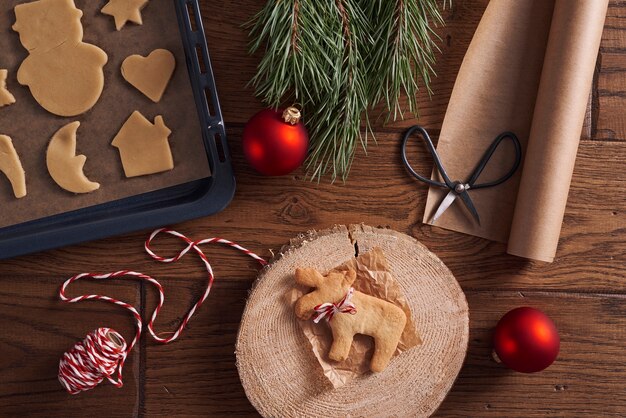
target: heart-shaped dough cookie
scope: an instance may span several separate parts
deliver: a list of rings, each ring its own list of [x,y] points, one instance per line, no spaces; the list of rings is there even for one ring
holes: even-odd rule
[[[160,101],[173,75],[176,65],[176,61],[174,56],[170,51],[163,49],[157,49],[150,53],[146,58],[139,55],[132,55],[125,59],[121,68],[122,76],[132,85],[157,104]]]

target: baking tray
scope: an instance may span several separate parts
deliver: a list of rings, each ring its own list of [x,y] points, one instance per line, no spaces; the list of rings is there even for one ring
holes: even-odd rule
[[[212,175],[207,178],[115,201],[44,218],[0,229],[0,260],[17,256],[139,230],[158,227],[214,214],[226,208],[234,196],[236,184],[232,168],[226,133],[218,97],[202,20],[198,0],[172,0],[174,2],[189,74],[202,131],[202,136]]]

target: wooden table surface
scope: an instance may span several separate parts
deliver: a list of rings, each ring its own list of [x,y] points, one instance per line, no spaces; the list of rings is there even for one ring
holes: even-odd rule
[[[313,184],[304,180],[301,172],[282,178],[262,178],[245,164],[240,144],[241,127],[262,106],[246,86],[260,57],[246,56],[247,36],[241,26],[265,3],[261,0],[226,2],[202,0],[204,19],[239,184],[232,206],[215,216],[174,226],[195,239],[219,235],[235,240],[267,257],[300,232],[339,224],[360,223],[388,227],[413,235],[431,249],[449,266],[468,296],[471,321],[469,351],[460,376],[438,413],[442,416],[626,415],[626,192],[626,2],[612,0],[597,63],[597,69],[556,260],[551,264],[533,263],[506,254],[503,245],[421,224],[427,189],[409,178],[401,164],[398,145],[402,130],[416,119],[377,128],[378,141],[367,157],[360,153],[347,184]],[[230,249],[206,247],[218,277],[213,291],[180,340],[164,347],[144,337],[126,365],[122,390],[105,382],[91,392],[72,397],[62,390],[56,378],[59,357],[88,332],[100,326],[112,327],[131,340],[134,326],[126,311],[101,303],[61,304],[56,297],[59,284],[74,273],[132,268],[161,278],[168,296],[156,328],[170,331],[202,291],[205,281],[198,258],[190,257],[172,266],[150,261],[141,246],[149,230],[0,262],[0,416],[256,416],[242,389],[235,365],[234,347],[241,314],[258,269],[255,262]],[[528,375],[510,372],[490,359],[490,332],[503,313],[524,304],[542,309],[555,320],[563,342],[557,362],[544,372]],[[449,25],[441,31],[443,40],[432,100],[422,97],[420,123],[435,131],[440,127],[458,68],[488,0],[455,0],[453,10],[445,12]],[[115,283],[77,285],[71,293],[87,290],[110,295],[131,302],[148,316],[156,303],[153,289],[129,280]],[[163,239],[156,248],[165,255],[181,249],[178,241]]]

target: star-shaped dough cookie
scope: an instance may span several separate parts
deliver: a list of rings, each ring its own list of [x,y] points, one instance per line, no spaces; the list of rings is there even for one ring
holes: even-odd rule
[[[112,16],[114,17],[116,28],[119,32],[129,21],[139,25],[143,24],[141,12],[146,6],[148,4],[148,0],[111,0],[101,9],[101,13]]]
[[[16,102],[14,97],[8,90],[6,84],[6,79],[8,74],[8,70],[0,70],[0,107],[7,106],[12,104]]]

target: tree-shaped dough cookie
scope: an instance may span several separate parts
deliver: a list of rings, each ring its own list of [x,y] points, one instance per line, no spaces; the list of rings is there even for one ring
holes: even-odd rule
[[[15,99],[13,95],[8,91],[7,87],[6,82],[8,71],[0,68],[0,107],[7,106],[15,103]]]
[[[16,198],[21,198],[27,195],[26,189],[25,174],[18,155],[13,145],[11,138],[5,135],[0,135],[0,170],[9,180],[12,186],[13,191]]]

